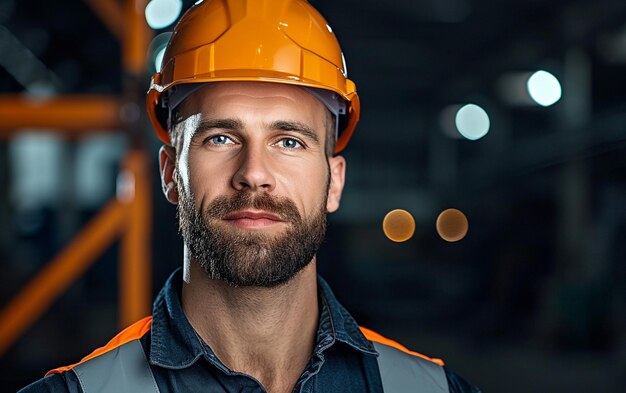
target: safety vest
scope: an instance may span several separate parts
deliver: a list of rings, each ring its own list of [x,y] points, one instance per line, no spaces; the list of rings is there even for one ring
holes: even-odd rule
[[[76,374],[84,393],[160,393],[139,338],[129,340],[118,340],[113,347],[90,356],[78,364],[51,371],[56,372],[68,371]],[[379,355],[377,359],[381,377],[384,393],[448,393],[449,391],[442,360],[432,359],[418,353],[410,351],[399,344],[365,328],[361,328],[366,338],[372,342]],[[150,321],[139,321],[145,324],[143,330],[148,330]]]

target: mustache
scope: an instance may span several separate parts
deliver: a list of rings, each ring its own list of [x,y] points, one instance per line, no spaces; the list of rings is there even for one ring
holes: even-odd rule
[[[294,202],[288,198],[284,197],[273,197],[266,193],[256,194],[248,192],[239,192],[231,196],[220,196],[215,198],[205,209],[204,214],[206,219],[221,219],[226,215],[233,212],[247,209],[262,210],[276,215],[285,221],[296,223],[301,222],[302,218]]]

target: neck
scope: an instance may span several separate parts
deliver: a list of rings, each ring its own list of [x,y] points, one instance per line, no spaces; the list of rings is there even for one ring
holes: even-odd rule
[[[269,392],[287,392],[291,390],[305,367],[313,351],[318,323],[318,306],[315,259],[286,284],[275,288],[247,287],[232,287],[223,281],[210,279],[202,268],[195,262],[189,263],[182,294],[182,303],[184,311],[191,324],[200,336],[211,348],[222,362],[232,370],[248,374],[259,380]]]

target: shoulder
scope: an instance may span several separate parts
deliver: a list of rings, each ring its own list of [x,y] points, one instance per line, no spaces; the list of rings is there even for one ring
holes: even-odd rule
[[[18,393],[82,393],[78,382],[73,374],[65,372],[67,373],[62,373],[49,375],[21,389]]]
[[[71,365],[57,368],[50,371],[45,375],[48,375],[62,373],[71,370],[80,365],[102,356],[134,340],[138,340],[146,334],[150,330],[152,322],[152,317],[147,317],[140,320],[123,330],[108,342],[105,346],[98,348],[84,358],[79,362]]]
[[[382,335],[374,331],[364,327],[360,327],[361,331],[368,340],[376,344],[383,345],[387,347],[391,348],[400,353],[408,354],[407,359],[414,358],[426,360],[439,366],[444,366],[444,361],[440,359],[436,358],[432,358],[417,352],[410,350],[401,344]]]
[[[425,383],[429,387],[423,386],[424,391],[458,393],[480,393],[479,389],[465,381],[445,365],[443,360],[427,356],[410,350],[397,342],[383,336],[369,329],[360,327],[361,331],[367,339],[373,343],[379,355],[378,363],[383,385],[394,391],[404,391],[410,386],[414,386],[415,381],[420,381],[421,386]]]
[[[82,392],[79,379],[73,371],[83,365],[94,361],[98,361],[109,358],[116,358],[106,355],[114,352],[130,342],[141,339],[150,330],[152,319],[150,316],[137,322],[125,329],[108,342],[105,346],[98,348],[78,362],[70,365],[56,368],[48,372],[45,377],[20,390],[19,393],[38,393],[57,392],[80,393]]]

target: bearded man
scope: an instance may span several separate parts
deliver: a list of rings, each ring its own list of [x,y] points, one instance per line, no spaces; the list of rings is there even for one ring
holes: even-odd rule
[[[154,75],[148,95],[148,110],[159,138],[166,144],[160,149],[160,170],[165,198],[177,206],[180,231],[184,241],[183,268],[172,275],[156,299],[152,315],[136,323],[77,364],[51,371],[47,377],[22,390],[28,392],[367,392],[479,392],[436,359],[424,356],[359,325],[335,298],[327,284],[316,273],[316,253],[326,233],[326,215],[339,209],[347,163],[338,153],[345,147],[358,121],[360,106],[355,84],[347,78],[343,56],[332,30],[316,10],[303,0],[216,0],[196,3],[177,25],[165,54],[162,71]]]

